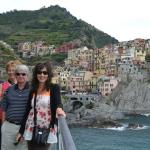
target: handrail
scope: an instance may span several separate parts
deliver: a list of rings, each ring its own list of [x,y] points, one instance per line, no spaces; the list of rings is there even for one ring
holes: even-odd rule
[[[60,150],[76,150],[76,148],[73,140],[69,129],[65,119],[65,117],[61,116],[59,116],[58,119],[58,127],[60,132],[58,141],[60,142],[59,149]],[[62,138],[62,142],[61,140]]]

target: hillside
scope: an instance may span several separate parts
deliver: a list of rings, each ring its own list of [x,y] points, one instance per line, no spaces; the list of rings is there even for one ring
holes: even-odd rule
[[[107,44],[112,43],[117,43],[118,41],[114,38],[107,34],[97,29],[93,26],[81,20],[79,20],[75,17],[70,14],[65,8],[62,8],[57,5],[56,6],[52,6],[47,8],[43,8],[39,10],[33,11],[18,11],[16,10],[1,14],[0,15],[0,39],[5,41],[14,46],[18,44],[19,42],[28,41],[43,40],[47,42],[45,43],[52,44],[58,46],[66,42],[77,40],[79,41],[80,45],[78,46],[85,45],[93,48],[102,47]]]
[[[0,60],[0,67],[4,67],[9,60],[16,60],[17,59],[21,61],[21,62],[23,61],[19,58],[17,56],[14,52],[10,47],[8,47],[10,46],[5,43],[1,41],[0,42],[0,57],[1,55]]]

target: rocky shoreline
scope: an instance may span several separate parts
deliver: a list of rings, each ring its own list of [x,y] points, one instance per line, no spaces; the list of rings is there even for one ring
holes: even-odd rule
[[[115,127],[115,128],[123,126],[121,124],[116,121],[103,121],[98,123],[90,122],[76,122],[68,124],[70,128],[81,127],[86,127],[101,128],[110,128]]]
[[[68,122],[68,126],[71,128],[90,128],[88,127],[93,128],[103,128],[105,129],[110,128],[108,129],[113,128],[120,128],[124,126],[120,121],[121,120],[103,120],[99,121],[94,119],[92,120],[93,119],[89,120],[84,120],[80,119],[82,120],[75,120],[71,122]],[[128,123],[126,126],[127,129],[134,129],[143,128],[144,126],[145,125],[136,122],[134,123]],[[127,114],[127,116],[143,116],[143,114]],[[150,117],[150,115],[145,115],[146,117]]]
[[[141,115],[150,116],[150,83],[146,81],[140,82],[137,80],[133,80],[129,83],[124,85],[113,93],[113,94],[108,97],[102,97],[93,104],[94,107],[90,109],[85,106],[84,105],[79,108],[74,110],[71,105],[67,104],[67,107],[63,107],[66,109],[67,115],[67,121],[69,126],[72,127],[96,127],[100,128],[117,127],[121,127],[121,125],[118,120],[126,118],[125,117],[125,115]],[[129,127],[130,128],[142,127],[143,126],[138,124],[132,125],[133,124],[129,125]]]

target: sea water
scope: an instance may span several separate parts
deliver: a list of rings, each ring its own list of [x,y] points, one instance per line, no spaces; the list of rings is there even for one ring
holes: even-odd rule
[[[150,117],[142,115],[137,115],[139,116],[127,116],[126,119],[120,121],[120,122],[123,126],[124,127],[116,128],[109,128],[105,129],[95,128],[73,128],[71,129],[71,133],[73,137],[76,147],[77,150],[150,150]],[[128,129],[127,127],[129,123],[138,123],[143,125],[143,127],[141,127],[134,129]]]

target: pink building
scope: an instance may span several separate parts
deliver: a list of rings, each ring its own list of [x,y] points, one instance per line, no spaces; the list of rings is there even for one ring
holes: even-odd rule
[[[107,96],[112,93],[113,89],[116,88],[117,84],[118,86],[118,79],[114,77],[105,77],[107,76],[103,77],[99,80],[102,80],[100,82],[99,89],[101,93],[103,96]]]
[[[89,90],[90,86],[90,82],[92,79],[93,75],[94,74],[88,71],[80,71],[78,72],[74,73],[76,74],[70,75],[70,77],[68,79],[68,88],[72,93],[77,92],[87,92],[85,91]]]

